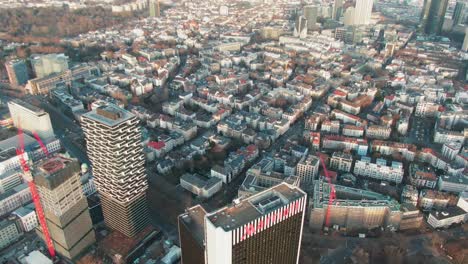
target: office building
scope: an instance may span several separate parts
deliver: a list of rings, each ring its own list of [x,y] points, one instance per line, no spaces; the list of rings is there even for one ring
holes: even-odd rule
[[[297,164],[296,173],[297,177],[299,177],[301,184],[301,186],[305,186],[312,183],[313,180],[317,177],[319,170],[320,163],[320,159],[318,157],[311,155],[306,156],[308,157],[303,157],[299,163]]]
[[[459,24],[463,24],[465,20],[466,4],[466,2],[458,1],[457,1],[452,15],[453,25],[455,26]]]
[[[25,61],[20,59],[15,59],[13,60],[7,61],[5,64],[5,68],[6,68],[10,84],[14,85],[12,86],[22,85],[26,84],[29,79],[29,76],[27,66]]]
[[[149,0],[149,16],[152,17],[159,17],[160,15],[160,5],[159,0]]]
[[[37,79],[38,78],[42,78],[50,75],[54,73],[60,73],[65,71],[69,69],[68,61],[69,57],[64,54],[52,54],[40,55],[34,54],[36,55],[32,55],[30,59],[33,71]]]
[[[54,137],[54,133],[49,114],[42,109],[34,106],[18,99],[14,99],[8,103],[8,107],[15,127],[21,127],[25,131],[31,134],[35,132],[43,139],[48,139]]]
[[[329,224],[332,226],[336,225],[350,229],[370,229],[378,227],[383,227],[387,229],[394,230],[398,228],[401,218],[400,206],[398,202],[388,196],[365,190],[338,185],[334,184],[335,197],[329,206],[329,200],[332,189],[328,183],[322,179],[315,182],[314,187],[313,206],[312,204],[310,219],[310,227],[313,229],[320,229],[326,224],[327,210],[330,210],[329,214]]]
[[[93,244],[96,240],[88,208],[88,203],[81,186],[80,175],[80,165],[76,159],[70,159],[60,155],[55,155],[36,163],[32,171],[32,174],[35,181],[47,224],[49,233],[54,245],[55,250],[61,255],[69,259],[73,260]],[[43,238],[42,229],[38,226],[37,231],[39,236]]]
[[[367,25],[371,23],[371,17],[374,0],[356,0],[356,5],[354,11],[353,24],[356,25]]]
[[[300,189],[284,182],[278,185],[244,199],[235,200],[234,204],[208,214],[199,205],[191,208],[179,217],[179,235],[181,243],[183,264],[214,264],[218,263],[229,264],[238,264],[242,263],[249,264],[267,263],[274,264],[290,264],[299,263],[300,245],[306,206],[307,195]]]
[[[334,0],[332,12],[332,19],[337,20],[342,16],[343,12],[343,7],[344,1],[342,0]]]
[[[294,30],[294,34],[293,32],[294,37],[302,38],[306,38],[307,36],[307,19],[303,16],[298,16],[296,19]]]
[[[468,52],[468,27],[465,27],[465,35],[464,40],[462,46],[462,50],[466,52],[467,50]]]
[[[448,0],[425,0],[424,3],[420,18],[420,25],[423,32],[427,34],[433,34],[437,35],[441,34],[443,23],[444,25],[444,19],[448,3]]]
[[[18,240],[22,233],[20,231],[18,227],[15,222],[16,221],[5,219],[0,221],[0,250],[4,248]]]
[[[317,22],[318,10],[318,6],[308,5],[309,6],[305,6],[303,10],[303,14],[305,18],[307,21],[307,29],[309,30],[313,30],[315,27]]]
[[[141,131],[138,120],[135,115],[117,106],[111,104],[96,108],[82,116],[82,124],[87,144],[87,152],[93,167],[94,182],[101,198],[104,219],[108,227],[118,231],[129,237],[133,237],[147,226],[149,222],[146,194],[148,186],[144,164],[145,159],[141,142]]]

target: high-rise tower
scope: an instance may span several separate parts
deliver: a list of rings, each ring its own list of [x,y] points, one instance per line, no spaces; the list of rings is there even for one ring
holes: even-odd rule
[[[148,186],[146,173],[144,165],[144,155],[141,140],[141,132],[138,119],[131,113],[115,105],[100,106],[82,116],[82,124],[87,144],[87,152],[92,165],[95,184],[100,195],[104,218],[107,226],[122,233],[131,238],[148,225],[149,221],[146,194]]]
[[[465,20],[465,14],[466,6],[466,2],[457,1],[457,3],[456,3],[452,17],[453,23],[454,26],[459,24],[463,24]]]
[[[211,213],[206,213],[199,205],[191,208],[179,217],[179,235],[181,243],[183,264],[216,264],[220,263],[227,264],[257,264],[261,263],[278,264],[299,264],[300,247],[306,206],[307,195],[299,188],[286,183],[282,183],[245,199],[235,201],[234,204]]]
[[[427,34],[440,34],[442,30],[442,27],[444,23],[444,19],[448,3],[448,0],[425,0],[420,19],[421,25],[422,30]]]
[[[296,37],[302,38],[306,38],[307,36],[307,23],[308,23],[307,19],[303,16],[298,16],[296,19],[293,35]]]
[[[16,59],[15,60],[11,60],[6,62],[5,65],[9,79],[10,83],[13,85],[22,85],[26,84],[29,78],[28,70],[26,64],[24,60]]]
[[[57,155],[48,158],[35,165],[32,174],[37,187],[47,224],[50,237],[52,240],[56,251],[65,257],[73,260],[96,241],[93,227],[88,209],[88,204],[81,185],[80,176],[80,165],[76,159],[70,159]],[[38,228],[38,233],[42,237],[42,229]]]
[[[160,5],[159,0],[149,0],[149,16],[152,17],[159,17],[160,15]]]
[[[309,30],[313,30],[317,22],[318,10],[318,6],[310,5],[306,6],[305,6],[303,10],[303,14],[307,21],[307,29]]]
[[[357,25],[365,25],[370,24],[373,5],[374,0],[357,0],[356,3],[354,17],[354,24]]]

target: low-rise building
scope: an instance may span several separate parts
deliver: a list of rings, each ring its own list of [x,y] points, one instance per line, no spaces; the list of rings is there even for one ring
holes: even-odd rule
[[[343,152],[334,152],[330,161],[330,168],[339,171],[346,172],[350,172],[353,164],[353,158],[351,154]]]
[[[464,191],[468,191],[468,178],[464,175],[443,175],[438,178],[438,188],[440,191],[444,191],[456,193],[460,193]]]
[[[441,211],[432,211],[429,215],[427,220],[428,224],[432,226],[434,228],[446,228],[454,224],[465,222],[466,216],[467,216],[467,212],[456,205],[455,207],[450,207],[445,209]]]
[[[180,183],[183,188],[193,193],[194,194],[203,198],[208,198],[212,196],[219,191],[222,187],[222,182],[220,178],[214,177],[205,179],[201,176],[197,174],[193,174],[185,173],[180,179]]]
[[[34,230],[38,225],[38,220],[36,214],[35,207],[33,203],[31,203],[16,210],[11,214],[15,215],[17,217],[18,221],[20,227],[23,232],[28,232]]]
[[[380,227],[391,230],[397,230],[400,223],[401,217],[400,204],[395,200],[387,196],[377,193],[365,190],[348,187],[336,184],[332,187],[322,179],[315,182],[311,208],[310,221],[310,227],[313,229],[320,229],[326,224],[334,226],[335,225],[349,229],[370,229]],[[332,204],[329,204],[330,195],[333,190],[336,197],[332,200]]]
[[[361,160],[355,162],[354,170],[354,174],[371,178],[380,180],[389,181],[397,183],[401,183],[403,176],[404,172],[402,163],[393,161],[391,166],[387,166],[387,161],[383,159],[377,159],[376,163],[372,163],[370,158],[362,156]]]
[[[17,240],[21,235],[21,233],[17,226],[15,221],[7,219],[5,219],[0,221],[0,249],[2,249],[6,247]]]
[[[432,190],[421,190],[419,197],[418,206],[426,210],[436,209],[440,210],[447,207],[450,200],[450,198],[448,194]]]

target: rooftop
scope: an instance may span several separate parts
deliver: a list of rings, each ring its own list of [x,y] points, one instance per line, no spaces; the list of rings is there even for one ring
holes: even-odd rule
[[[468,214],[464,210],[457,206],[453,207],[450,207],[446,208],[442,211],[434,211],[429,214],[431,215],[438,220],[442,220],[456,216],[458,216],[464,214]]]
[[[109,105],[100,106],[85,114],[82,116],[91,119],[95,121],[111,127],[118,125],[134,117],[134,114],[113,104],[107,104]]]
[[[282,182],[281,184],[249,197],[238,201],[231,205],[209,214],[207,218],[214,226],[222,228],[227,231],[235,229],[274,210],[299,199],[306,195],[302,190],[298,188]]]
[[[192,234],[200,245],[203,245],[204,235],[204,218],[207,213],[204,208],[200,205],[197,205],[187,209],[185,213],[179,216],[180,223],[184,224],[187,228],[187,229],[191,231]]]
[[[66,158],[61,155],[55,155],[39,162],[35,164],[32,174],[33,174],[36,184],[50,189],[54,189],[71,177],[80,171],[80,165],[76,159],[72,159]]]
[[[14,104],[19,106],[37,115],[42,115],[47,113],[44,110],[30,104],[18,99],[14,99],[7,103],[12,104]]]

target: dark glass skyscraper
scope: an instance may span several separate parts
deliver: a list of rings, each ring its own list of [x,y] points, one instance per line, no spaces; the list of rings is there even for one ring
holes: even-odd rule
[[[420,24],[423,31],[427,34],[437,34],[437,35],[441,33],[445,15],[448,3],[448,0],[425,0],[423,8],[421,14],[421,19],[420,17],[421,24]]]
[[[462,24],[464,21],[465,12],[466,4],[465,2],[457,2],[452,16],[453,24],[454,26],[460,24]]]

